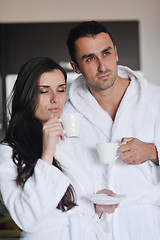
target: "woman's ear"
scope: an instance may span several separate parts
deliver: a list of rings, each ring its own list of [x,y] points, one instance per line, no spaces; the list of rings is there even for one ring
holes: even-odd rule
[[[78,67],[76,63],[72,61],[70,61],[70,63],[72,67],[77,74],[81,74],[81,72]]]

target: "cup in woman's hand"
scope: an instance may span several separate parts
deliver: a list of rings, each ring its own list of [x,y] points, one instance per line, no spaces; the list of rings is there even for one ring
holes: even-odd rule
[[[77,113],[66,113],[61,116],[61,118],[62,124],[65,131],[66,136],[71,137],[78,137],[80,134],[81,125],[83,116],[81,115],[83,114]]]

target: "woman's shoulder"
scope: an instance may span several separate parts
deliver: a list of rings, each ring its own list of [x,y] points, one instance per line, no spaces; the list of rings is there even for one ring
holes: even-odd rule
[[[11,157],[12,156],[12,152],[13,152],[11,147],[7,144],[3,143],[4,144],[0,144],[0,163],[4,156],[5,157]]]
[[[1,143],[0,146],[0,151],[6,150],[7,151],[12,151],[12,148],[6,143]]]

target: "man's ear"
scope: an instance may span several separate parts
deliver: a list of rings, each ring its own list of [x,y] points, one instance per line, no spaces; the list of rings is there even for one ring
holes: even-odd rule
[[[77,66],[77,64],[75,62],[71,61],[70,61],[70,63],[72,67],[77,74],[81,74],[81,72]]]
[[[117,51],[116,45],[114,46],[115,50],[115,53],[117,61],[118,63],[119,59]]]

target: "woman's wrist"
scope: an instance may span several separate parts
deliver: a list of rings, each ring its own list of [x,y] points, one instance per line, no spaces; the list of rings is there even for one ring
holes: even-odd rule
[[[42,154],[41,159],[50,165],[52,165],[53,161],[53,153],[52,155],[48,154]]]

